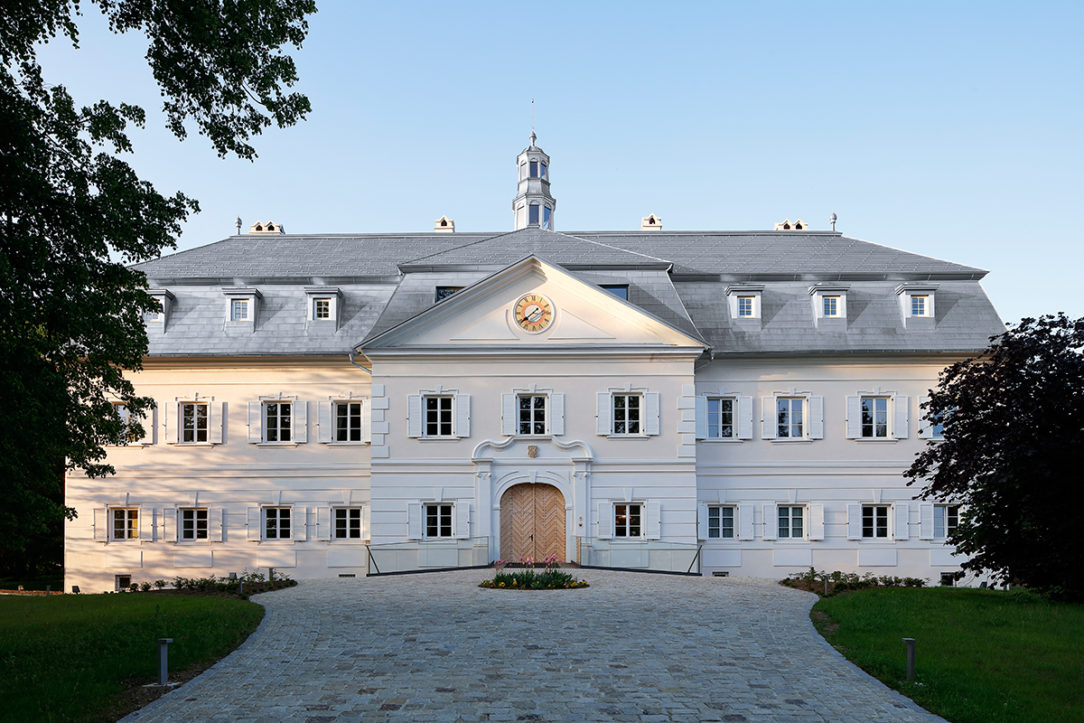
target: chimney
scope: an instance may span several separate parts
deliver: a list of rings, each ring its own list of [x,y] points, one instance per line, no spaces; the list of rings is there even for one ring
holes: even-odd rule
[[[455,229],[455,225],[454,220],[443,215],[434,222],[434,231],[441,233],[454,233]]]
[[[285,234],[284,227],[270,220],[266,222],[258,221],[250,225],[248,234]]]
[[[799,218],[793,223],[788,219],[786,219],[782,222],[775,224],[774,229],[776,231],[803,230],[808,230],[808,224]]]
[[[653,214],[649,214],[649,217],[642,217],[641,228],[642,231],[658,231],[662,229],[662,222],[661,218]]]

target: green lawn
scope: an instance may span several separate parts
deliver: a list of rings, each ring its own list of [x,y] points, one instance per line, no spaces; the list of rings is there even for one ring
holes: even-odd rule
[[[819,600],[812,613],[813,621],[826,639],[857,665],[928,709],[955,723],[1005,721],[1084,721],[1084,605],[1048,602],[1028,595],[975,589],[934,588],[926,589],[879,588]],[[916,684],[906,682],[905,636],[917,639]]]
[[[210,664],[239,645],[258,626],[265,609],[253,603],[226,597],[141,593],[135,594],[0,597],[0,698],[3,720],[113,720],[131,707],[133,698],[125,691],[143,683],[158,682],[158,637],[170,637],[169,659],[171,672]]]

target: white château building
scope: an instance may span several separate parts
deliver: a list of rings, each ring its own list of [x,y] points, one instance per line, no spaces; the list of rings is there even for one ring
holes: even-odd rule
[[[151,348],[135,387],[158,403],[143,438],[109,452],[118,474],[104,480],[69,474],[66,500],[79,514],[66,528],[66,584],[97,592],[130,582],[216,575],[270,567],[304,578],[487,564],[497,559],[556,557],[589,565],[779,578],[810,567],[931,579],[960,569],[944,537],[957,521],[958,505],[917,502],[901,473],[940,430],[923,419],[919,405],[946,365],[980,351],[1003,326],[980,284],[985,271],[790,223],[775,231],[670,232],[653,213],[632,232],[556,232],[549,159],[533,136],[518,158],[513,232],[462,233],[444,216],[430,234],[286,234],[275,221],[254,223],[249,232],[139,265],[163,309],[147,322]]]

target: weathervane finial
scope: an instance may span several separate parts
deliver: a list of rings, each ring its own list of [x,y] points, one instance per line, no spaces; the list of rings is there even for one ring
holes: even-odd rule
[[[536,143],[535,125],[534,104],[534,100],[535,99],[531,98],[531,133],[530,138],[531,144],[533,147]]]

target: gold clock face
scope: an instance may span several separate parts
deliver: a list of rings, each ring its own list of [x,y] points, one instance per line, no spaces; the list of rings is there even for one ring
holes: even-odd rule
[[[535,294],[526,294],[516,301],[513,311],[515,323],[530,334],[540,332],[548,328],[553,319],[554,311],[551,302],[543,296]]]

